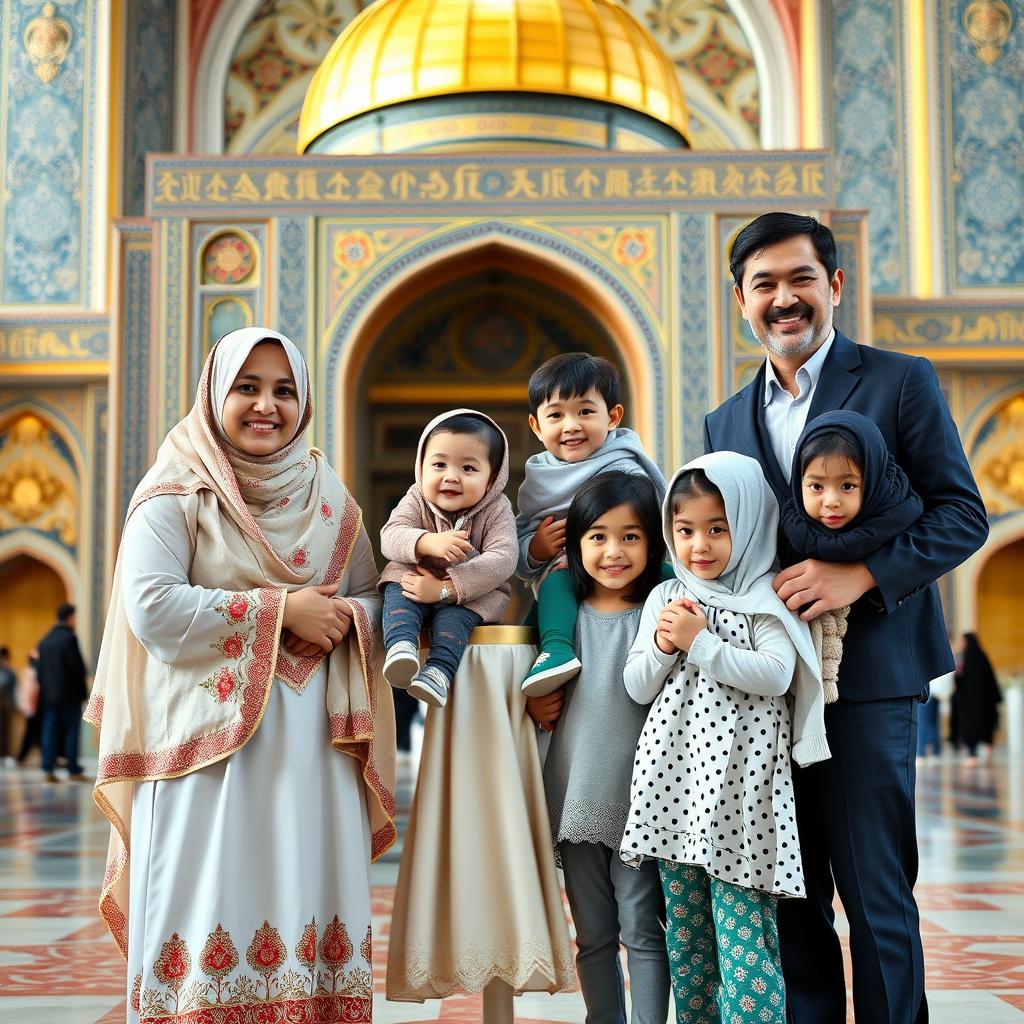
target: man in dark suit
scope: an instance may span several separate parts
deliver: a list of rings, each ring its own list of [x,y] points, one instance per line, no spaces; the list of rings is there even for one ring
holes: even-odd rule
[[[988,530],[985,510],[935,373],[928,360],[861,346],[833,329],[833,310],[839,306],[843,281],[832,233],[813,218],[772,212],[748,224],[735,239],[730,261],[735,298],[767,356],[754,381],[705,417],[705,451],[734,450],[757,458],[781,505],[790,496],[790,466],[803,425],[823,412],[844,408],[872,418],[924,504],[924,514],[904,532],[858,564],[787,560],[774,585],[781,598],[807,621],[826,610],[852,603],[839,678],[840,699],[825,710],[831,759],[794,772],[797,815],[808,897],[779,901],[779,925],[789,1019],[796,1024],[842,1024],[846,1019],[846,986],[831,902],[836,887],[849,920],[855,1014],[858,1024],[919,1024],[928,1020],[919,916],[913,893],[918,867],[914,803],[917,702],[926,697],[928,681],[953,669],[935,580],[965,560],[985,542]]]
[[[40,707],[42,714],[42,766],[48,782],[56,782],[55,768],[58,754],[63,755],[71,780],[85,781],[78,757],[79,735],[83,701],[87,698],[86,671],[74,630],[75,605],[63,604],[57,609],[57,622],[39,643],[36,670],[40,687]]]

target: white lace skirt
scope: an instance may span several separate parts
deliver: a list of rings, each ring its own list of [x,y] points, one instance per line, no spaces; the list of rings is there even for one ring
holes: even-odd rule
[[[263,721],[246,745],[226,759],[181,778],[138,785],[133,799],[128,959],[129,1023],[194,1024],[209,1021],[305,1020],[370,1022],[372,1015],[372,978],[370,960],[369,827],[356,761],[331,749],[325,703],[326,671],[320,671],[300,695],[276,680]]]
[[[501,979],[517,991],[561,991],[575,986],[567,923],[554,862],[534,725],[527,715],[519,684],[534,661],[534,646],[471,642],[466,651],[445,710],[428,711],[416,793],[405,840],[391,925],[386,986],[388,1000],[416,1001],[481,991],[490,980]]]

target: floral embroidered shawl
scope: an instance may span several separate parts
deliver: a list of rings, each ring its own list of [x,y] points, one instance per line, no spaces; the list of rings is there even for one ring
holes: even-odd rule
[[[299,692],[328,658],[327,706],[332,746],[359,761],[366,794],[374,859],[395,842],[395,738],[392,693],[375,665],[376,604],[349,597],[354,616],[349,638],[331,652],[298,659],[279,644],[286,594],[293,589],[342,581],[362,526],[361,510],[318,450],[307,447],[303,437],[313,413],[302,356],[287,338],[265,328],[249,328],[227,334],[214,348],[204,366],[194,407],[166,436],[153,466],[136,489],[127,516],[156,494],[197,495],[191,584],[235,591],[218,609],[225,620],[224,637],[207,652],[195,651],[168,665],[151,656],[130,630],[124,609],[119,556],[94,684],[84,718],[99,728],[99,763],[93,797],[112,825],[99,911],[126,956],[132,796],[136,782],[179,777],[230,756],[248,741],[262,721],[275,677]],[[251,348],[266,338],[280,342],[290,361],[304,410],[293,438],[277,453],[261,458],[244,455],[227,441],[219,425],[224,396]],[[215,368],[219,360],[234,367],[229,377]]]

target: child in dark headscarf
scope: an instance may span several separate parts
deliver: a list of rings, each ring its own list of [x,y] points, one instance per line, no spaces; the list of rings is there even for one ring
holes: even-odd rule
[[[923,503],[888,449],[878,427],[862,415],[842,410],[820,415],[806,425],[796,447],[791,477],[793,493],[782,512],[781,527],[798,560],[808,557],[828,562],[858,562],[905,529],[923,513]],[[821,660],[826,704],[838,699],[838,673],[850,605],[819,615],[811,624],[813,642]]]

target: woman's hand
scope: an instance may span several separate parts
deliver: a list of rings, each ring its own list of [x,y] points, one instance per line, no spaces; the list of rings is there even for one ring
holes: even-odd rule
[[[700,607],[693,601],[683,598],[677,598],[664,608],[659,616],[655,639],[657,645],[663,653],[670,654],[676,651],[688,651],[698,633],[706,627],[707,619]]]
[[[460,530],[434,534],[426,533],[419,537],[415,546],[416,557],[432,556],[446,561],[451,565],[465,560],[472,547],[468,531]]]
[[[318,644],[308,642],[301,639],[289,630],[283,629],[281,637],[282,644],[287,652],[296,658],[307,658],[323,652]]]
[[[547,516],[531,539],[528,549],[530,557],[536,562],[545,563],[565,549],[565,535],[566,519],[555,520],[554,516]]]
[[[347,601],[333,598],[338,585],[321,585],[292,592],[287,595],[282,626],[307,644],[315,644],[320,650],[329,651],[344,638],[351,624],[351,614]]]
[[[526,697],[526,710],[528,715],[541,730],[547,732],[552,732],[561,714],[564,701],[564,690],[561,688],[545,696],[539,697]]]
[[[443,582],[426,570],[417,566],[415,571],[404,574],[401,579],[402,592],[404,597],[418,603],[431,604],[439,602]]]

